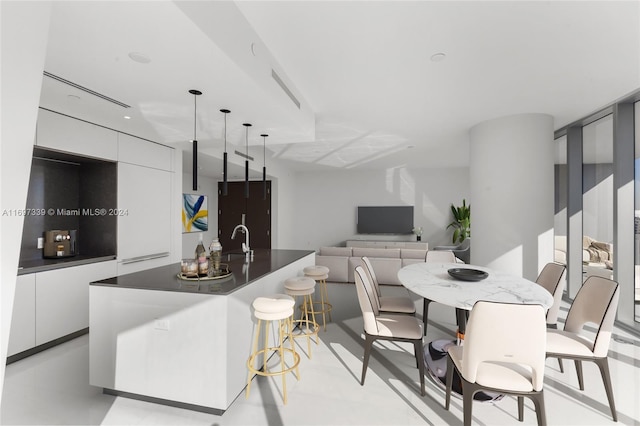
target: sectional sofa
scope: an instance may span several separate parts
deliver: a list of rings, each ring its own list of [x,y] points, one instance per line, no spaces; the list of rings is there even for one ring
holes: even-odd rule
[[[383,244],[373,247],[321,247],[316,254],[316,265],[323,265],[330,269],[328,281],[340,283],[354,283],[354,268],[362,264],[361,258],[365,256],[369,258],[374,269],[379,283],[389,285],[401,285],[397,277],[398,271],[403,267],[412,263],[424,262],[428,245],[424,243],[417,248],[411,248],[397,247],[398,244]]]

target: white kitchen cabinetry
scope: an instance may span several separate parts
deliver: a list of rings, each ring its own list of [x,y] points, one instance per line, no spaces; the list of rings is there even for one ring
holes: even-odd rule
[[[174,227],[171,222],[172,179],[173,173],[163,170],[119,162],[118,167],[118,209],[123,213],[118,218],[118,274],[128,273],[159,266],[170,263],[171,241],[171,232]]]
[[[173,171],[172,164],[172,158],[174,149],[152,142],[148,141],[122,133],[118,133],[118,161],[169,171]]]
[[[89,283],[95,281],[115,276],[117,272],[116,261],[107,261],[41,272],[35,274],[35,342],[36,346],[84,329],[89,326]]]
[[[15,354],[29,349],[35,347],[35,319],[36,315],[35,308],[35,274],[25,274],[17,277],[12,316],[8,347],[7,356],[11,356]]]
[[[116,161],[118,152],[118,141],[116,132],[106,128],[46,110],[40,109],[38,113],[36,146],[84,155],[96,158]]]

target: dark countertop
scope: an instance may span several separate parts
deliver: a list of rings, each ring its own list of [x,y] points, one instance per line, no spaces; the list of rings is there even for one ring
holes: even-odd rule
[[[143,271],[110,278],[90,283],[92,285],[151,290],[214,294],[219,295],[228,295],[241,288],[253,281],[304,257],[315,252],[310,250],[279,250],[255,249],[253,260],[246,264],[244,254],[223,254],[222,263],[228,264],[232,275],[226,278],[211,280],[192,281],[179,279],[177,275],[181,272],[181,263],[176,263]]]
[[[21,261],[19,264],[17,275],[23,275],[31,273],[40,272],[56,269],[65,268],[82,265],[117,259],[115,255],[96,256],[84,255],[77,255],[75,256],[60,258],[45,258],[25,261]]]

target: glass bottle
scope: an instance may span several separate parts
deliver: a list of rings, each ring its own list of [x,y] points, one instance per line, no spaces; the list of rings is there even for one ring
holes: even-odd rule
[[[201,233],[199,236],[199,241],[197,246],[195,250],[195,259],[198,265],[198,275],[203,276],[208,275],[208,262],[205,248],[203,244],[203,237]]]
[[[213,274],[219,274],[220,270],[221,256],[222,250],[222,246],[220,243],[218,238],[214,238],[209,248],[210,252],[210,257],[212,261]]]

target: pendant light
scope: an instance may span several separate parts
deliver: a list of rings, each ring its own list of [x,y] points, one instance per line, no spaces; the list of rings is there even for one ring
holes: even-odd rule
[[[197,97],[203,93],[201,91],[192,89],[188,92],[194,96],[194,137],[192,141],[192,149],[193,153],[192,166],[192,180],[193,178],[192,187],[193,191],[198,191],[197,176],[197,141],[196,134],[197,112],[197,106],[196,101]]]
[[[224,196],[228,195],[228,185],[227,162],[227,115],[231,111],[227,109],[221,109],[220,112],[224,113],[224,143],[223,166],[223,180],[222,195]]]
[[[263,180],[262,178],[263,184],[263,200],[266,200],[267,196],[266,174],[266,137],[268,137],[268,134],[260,134],[263,138]]]
[[[246,148],[245,169],[245,198],[249,198],[249,165],[248,144],[248,130],[252,125],[249,123],[243,123],[243,127],[244,125],[246,129],[246,134],[245,138],[246,144]]]

